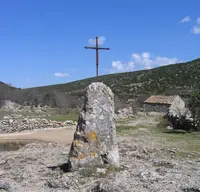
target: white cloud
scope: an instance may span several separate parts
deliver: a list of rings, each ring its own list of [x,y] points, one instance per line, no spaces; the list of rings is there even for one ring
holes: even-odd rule
[[[64,73],[56,72],[55,71],[54,76],[59,77],[65,77],[70,75],[68,73]]]
[[[118,72],[133,71],[135,68],[135,63],[134,65],[133,61],[129,61],[129,62],[124,64],[122,63],[120,62],[122,61],[113,61],[112,64],[112,69],[108,71],[112,72],[110,73]]]
[[[199,16],[196,20],[197,25],[195,26],[193,26],[193,28],[191,30],[192,33],[195,34],[200,34],[200,18]]]
[[[104,36],[99,36],[98,39],[98,43],[99,45],[103,45],[105,43],[106,39]],[[88,43],[92,45],[96,45],[96,38],[90,38],[88,41]]]
[[[127,63],[123,63],[120,61],[113,61],[112,64],[112,69],[108,70],[112,73],[117,72],[121,72],[132,71],[138,69],[138,68],[143,69],[150,69],[154,67],[177,63],[182,62],[182,61],[176,58],[170,58],[158,56],[156,57],[152,57],[150,52],[144,52],[140,54],[136,53],[133,53],[132,56],[132,60]]]
[[[195,34],[200,34],[200,27],[194,26],[191,30],[192,33]]]
[[[154,62],[155,62],[156,65],[162,66],[172,64],[178,63],[183,61],[176,59],[178,58],[173,58],[161,57],[157,56],[159,57],[156,57]]]
[[[198,17],[196,21],[198,25],[199,23],[200,25],[200,17]]]
[[[179,23],[185,23],[190,21],[191,20],[190,16],[187,16],[183,18]]]

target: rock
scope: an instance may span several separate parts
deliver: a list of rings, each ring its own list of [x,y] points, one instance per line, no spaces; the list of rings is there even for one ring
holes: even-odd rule
[[[119,192],[120,190],[113,187],[112,183],[108,183],[104,181],[100,182],[96,182],[95,186],[91,188],[88,190],[86,191],[88,192],[92,192],[90,191],[95,192],[111,192],[116,191],[114,192]]]
[[[189,188],[185,188],[184,187],[183,192],[200,192],[200,188],[196,188],[192,187],[191,188],[187,187]]]
[[[148,154],[148,152],[146,148],[144,146],[142,149],[143,153]]]
[[[9,119],[11,117],[9,116],[4,116],[4,119]]]
[[[6,182],[0,181],[0,189],[7,191],[11,190],[10,189],[10,185]]]
[[[2,110],[9,111],[18,111],[16,110],[20,109],[21,105],[18,104],[14,102],[7,100],[6,101],[5,99],[4,104],[1,108]]]
[[[169,126],[168,125],[166,129],[169,130],[173,130],[173,127]]]
[[[119,166],[119,155],[117,143],[116,138],[116,129],[114,121],[114,96],[110,88],[103,84],[104,83],[96,82],[91,84],[87,87],[86,92],[84,106],[79,116],[77,127],[75,132],[74,137],[69,154],[68,162],[71,167],[71,170],[75,170],[79,167],[88,166],[93,166],[107,164]]]
[[[132,107],[128,107],[128,108],[119,109],[115,115],[115,119],[123,119],[128,118],[132,116],[133,116],[133,111]]]
[[[97,168],[97,173],[106,174],[107,170],[108,169],[102,168]]]

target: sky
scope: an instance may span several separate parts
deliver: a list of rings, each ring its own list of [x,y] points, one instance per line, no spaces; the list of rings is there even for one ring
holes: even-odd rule
[[[110,51],[104,50],[99,51],[99,75],[154,68],[164,65],[171,64],[193,60],[200,57],[200,0],[141,0],[102,0],[100,1],[90,0],[7,0],[0,3],[0,81],[10,83],[14,86],[23,88],[70,82],[95,76],[95,50],[90,50],[84,49],[84,46],[93,46],[95,37],[99,35],[99,46],[104,47],[109,47]]]

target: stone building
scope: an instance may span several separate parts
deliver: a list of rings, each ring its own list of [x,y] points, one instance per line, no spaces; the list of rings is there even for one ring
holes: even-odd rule
[[[177,95],[173,96],[165,96],[159,95],[155,95],[150,97],[144,101],[144,112],[158,112],[165,113],[176,110],[180,110],[180,111],[185,108],[185,103],[181,98],[181,97]]]

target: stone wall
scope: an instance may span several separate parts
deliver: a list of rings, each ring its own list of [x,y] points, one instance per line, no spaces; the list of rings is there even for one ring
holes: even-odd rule
[[[186,115],[186,113],[190,113],[188,109],[186,109],[185,104],[185,102],[178,96],[176,96],[169,109],[169,115],[171,116],[175,116],[180,117],[182,115]]]
[[[144,106],[144,112],[152,112],[167,113],[168,112],[170,105],[160,104],[149,104],[145,103]]]
[[[52,120],[50,120],[38,118],[32,119],[24,118],[26,119],[7,119],[0,121],[0,133],[6,133],[19,132],[27,130],[41,129],[46,128],[51,128],[68,127],[74,127],[75,129],[76,124],[77,123],[69,120],[64,122],[50,121]]]

